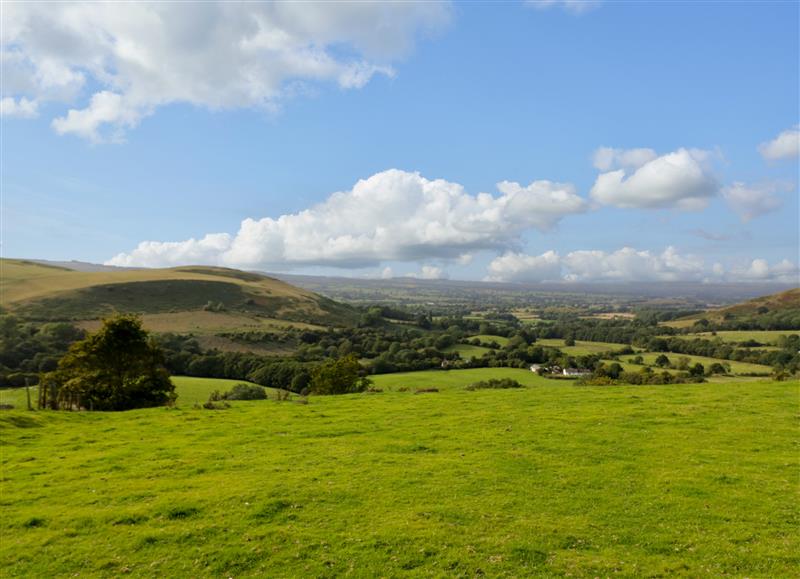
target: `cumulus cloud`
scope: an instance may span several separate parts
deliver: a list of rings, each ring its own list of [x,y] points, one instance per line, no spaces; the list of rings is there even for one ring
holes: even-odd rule
[[[736,267],[732,268],[729,272],[725,272],[721,267],[718,274],[727,281],[760,282],[775,282],[788,283],[800,285],[800,269],[797,265],[786,259],[780,261],[771,265],[764,259],[758,258],[754,259],[744,266]]]
[[[428,180],[419,174],[392,169],[357,182],[351,190],[332,194],[323,202],[303,211],[274,218],[245,219],[234,236],[223,233],[177,242],[145,241],[129,253],[121,253],[107,263],[114,265],[154,267],[201,263],[251,268],[320,265],[347,267],[374,266],[383,261],[417,261],[429,259],[466,260],[465,255],[484,249],[505,250],[518,244],[520,235],[531,228],[543,231],[553,228],[564,216],[585,211],[587,205],[571,185],[538,180],[527,186],[505,181],[498,184],[499,196],[482,193],[470,196],[460,184],[440,179]]]
[[[800,155],[800,124],[795,126],[782,132],[774,139],[770,141],[762,143],[758,146],[758,150],[765,160],[774,161],[789,159],[797,160]]]
[[[300,85],[319,82],[332,83],[344,89],[360,88],[376,75],[394,75],[392,64],[410,51],[418,35],[437,29],[448,22],[450,9],[448,3],[366,2],[340,3],[245,3],[211,2],[188,5],[180,3],[75,3],[13,3],[6,6],[3,23],[4,111],[18,110],[23,102],[55,101],[68,102],[81,96],[88,86],[97,87],[86,105],[73,108],[52,123],[56,131],[98,140],[108,138],[119,140],[121,134],[161,106],[173,103],[186,103],[211,109],[250,108],[272,110]]]
[[[37,116],[38,112],[38,104],[35,100],[30,100],[24,97],[17,99],[10,97],[5,97],[0,100],[0,116],[5,117],[30,118]]]
[[[428,280],[433,280],[448,279],[448,274],[439,267],[428,265],[423,265],[419,273],[413,273],[406,274],[406,277]]]
[[[484,281],[505,281],[528,282],[557,281],[561,279],[561,257],[552,250],[540,255],[528,255],[521,253],[509,252],[492,260],[488,267],[489,274]]]
[[[658,157],[657,153],[653,149],[645,148],[627,149],[629,150],[606,147],[600,147],[593,153],[593,164],[596,169],[603,171],[608,171],[618,169],[635,170]]]
[[[710,198],[717,193],[719,186],[711,171],[710,162],[710,153],[702,150],[681,148],[676,151],[660,156],[648,149],[621,150],[604,148],[595,152],[594,164],[600,168],[617,169],[599,174],[590,192],[591,197],[599,203],[624,208],[675,208],[683,210],[699,210],[705,208]]]
[[[598,7],[603,2],[600,0],[527,0],[527,4],[537,9],[542,10],[558,7],[574,14],[581,14]]]
[[[573,251],[562,257],[552,250],[539,255],[532,255],[510,252],[496,258],[489,264],[486,281],[515,282],[537,282],[558,281],[581,282],[676,282],[680,281],[709,282],[771,282],[800,283],[800,272],[797,265],[786,259],[771,265],[764,259],[755,259],[742,266],[731,267],[728,271],[721,263],[713,263],[709,268],[700,257],[688,254],[682,255],[673,247],[668,247],[661,253],[624,247],[615,251],[587,250]]]
[[[723,196],[732,209],[740,216],[743,222],[747,222],[761,215],[778,210],[782,205],[782,199],[774,194],[778,191],[785,191],[791,188],[788,184],[779,182],[772,182],[750,185],[740,182],[734,182],[733,184],[723,189]]]
[[[597,250],[583,250],[571,252],[562,257],[552,250],[537,256],[510,252],[496,258],[489,264],[487,281],[539,282],[544,281],[565,281],[586,282],[609,281],[625,282],[636,281],[660,281],[701,280],[704,276],[703,260],[691,255],[681,255],[672,247],[668,247],[661,254],[625,247],[613,252],[608,252]]]

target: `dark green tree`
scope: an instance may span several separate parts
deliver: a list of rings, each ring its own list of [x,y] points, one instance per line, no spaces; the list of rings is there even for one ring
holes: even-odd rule
[[[362,392],[370,385],[371,381],[363,375],[363,370],[354,353],[341,358],[329,360],[314,369],[311,379],[310,388],[311,393],[326,395]]]
[[[164,357],[161,350],[142,327],[141,319],[134,315],[119,315],[104,321],[100,330],[73,344],[59,361],[56,370],[43,375],[42,381],[51,398],[46,405],[58,408],[84,408],[98,410],[123,410],[164,405],[175,400],[174,387],[164,366]]]

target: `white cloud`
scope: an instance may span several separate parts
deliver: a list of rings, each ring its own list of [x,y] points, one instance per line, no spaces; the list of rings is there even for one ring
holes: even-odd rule
[[[758,258],[753,260],[744,266],[736,267],[732,268],[729,273],[722,273],[722,277],[727,281],[752,282],[775,282],[788,283],[800,285],[800,270],[797,265],[786,259],[771,265],[764,259]]]
[[[413,261],[431,259],[462,260],[465,255],[482,249],[503,250],[517,245],[521,234],[532,227],[544,231],[550,229],[565,216],[585,211],[587,205],[571,185],[537,180],[526,187],[510,182],[498,183],[499,196],[482,193],[470,195],[458,184],[440,179],[428,180],[418,174],[393,169],[379,173],[357,183],[351,190],[332,194],[323,202],[303,211],[274,218],[244,219],[236,236],[217,234],[180,242],[143,242],[131,252],[118,254],[108,264],[154,267],[201,263],[253,268],[318,265],[345,267],[373,266],[383,261]]]
[[[447,279],[448,275],[439,267],[427,265],[423,265],[419,273],[410,273],[405,276],[408,277],[429,280],[434,280]]]
[[[10,97],[5,97],[0,100],[0,116],[5,117],[30,118],[36,117],[38,113],[38,104],[35,100],[30,100],[24,97],[17,99]]]
[[[558,281],[562,280],[580,282],[615,281],[621,282],[642,281],[664,281],[701,280],[704,276],[703,260],[691,255],[682,256],[672,247],[668,247],[660,254],[626,247],[610,253],[598,250],[583,250],[571,252],[562,257],[554,251],[549,251],[538,256],[515,253],[508,253],[493,260],[488,267],[489,276],[485,279],[492,281],[516,281],[521,282]]]
[[[791,159],[797,160],[800,155],[800,124],[795,126],[782,132],[774,139],[770,141],[762,143],[758,146],[758,150],[764,159],[772,161]]]
[[[635,170],[658,157],[657,153],[652,149],[648,148],[624,149],[619,149],[607,147],[600,147],[593,153],[593,164],[596,169],[603,171],[608,171],[618,169]]]
[[[437,2],[269,3],[88,3],[12,3],[4,7],[2,59],[4,63],[4,98],[69,102],[91,85],[100,87],[90,97],[88,105],[75,107],[52,124],[57,131],[99,140],[109,131],[113,140],[161,106],[172,103],[186,103],[211,109],[251,108],[273,110],[282,100],[306,83],[333,83],[344,89],[363,87],[374,75],[394,75],[391,64],[409,53],[418,35],[441,28],[449,20],[450,4]]]
[[[527,0],[525,3],[537,9],[543,10],[556,7],[559,7],[566,11],[576,14],[581,14],[591,10],[602,4],[602,0]]]
[[[612,154],[602,153],[598,164],[609,167],[618,166],[622,168],[600,174],[590,192],[591,197],[600,203],[623,208],[675,208],[685,210],[699,210],[706,206],[710,198],[717,193],[719,186],[711,171],[709,160],[710,153],[701,150],[681,148],[674,152],[647,160],[650,150],[638,149],[631,151],[611,150]],[[596,155],[595,164],[599,161]]]
[[[556,281],[585,282],[758,282],[776,282],[800,284],[800,271],[796,265],[785,259],[771,266],[765,259],[755,259],[742,266],[734,267],[727,271],[721,263],[714,263],[709,267],[698,256],[681,254],[673,247],[668,247],[661,253],[625,247],[615,251],[587,250],[573,251],[562,257],[554,251],[549,251],[538,256],[509,252],[494,259],[489,265],[486,281],[529,282]]]
[[[513,252],[509,252],[492,260],[488,267],[489,274],[484,281],[505,281],[528,282],[557,281],[561,279],[561,258],[555,251],[549,251],[541,255],[536,256]]]
[[[599,251],[576,251],[569,254],[563,259],[568,272],[565,278],[571,281],[678,281],[703,279],[703,260],[691,255],[682,256],[672,247],[668,247],[660,254],[625,247],[610,253]]]
[[[759,216],[779,209],[782,205],[782,199],[773,193],[780,191],[786,191],[789,187],[786,183],[772,182],[750,185],[740,182],[734,182],[733,184],[723,189],[723,196],[734,211],[739,214],[743,222],[747,222]]]

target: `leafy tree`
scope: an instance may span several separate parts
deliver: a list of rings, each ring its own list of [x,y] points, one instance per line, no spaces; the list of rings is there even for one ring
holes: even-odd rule
[[[122,410],[163,405],[175,399],[174,387],[164,366],[164,357],[161,350],[143,328],[141,320],[136,315],[120,315],[104,321],[100,330],[73,344],[59,361],[56,370],[46,374],[41,378],[46,390],[51,393],[50,406],[61,408],[88,408],[96,410]]]
[[[362,375],[363,371],[355,355],[351,354],[341,358],[328,360],[313,370],[310,385],[310,391],[315,394],[329,395],[362,392],[370,385],[371,381]]]
[[[660,354],[655,360],[655,365],[656,365],[663,368],[663,367],[667,367],[670,365],[670,361],[668,357],[664,354]]]

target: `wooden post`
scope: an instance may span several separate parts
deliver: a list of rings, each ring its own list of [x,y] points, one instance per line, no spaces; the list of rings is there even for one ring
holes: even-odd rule
[[[30,391],[29,378],[26,377],[25,380],[26,393],[27,403],[27,408],[29,411],[33,409],[31,403]]]

